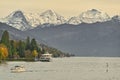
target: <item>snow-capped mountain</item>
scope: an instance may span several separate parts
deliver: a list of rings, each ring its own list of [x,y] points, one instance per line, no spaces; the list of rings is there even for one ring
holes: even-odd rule
[[[49,23],[52,24],[58,24],[56,25],[61,24],[67,23],[66,22],[66,21],[64,17],[51,10],[48,10],[44,12],[40,15],[41,20],[41,24]]]
[[[68,20],[62,16],[58,14],[54,11],[52,10],[48,10],[42,13],[26,13],[28,14],[21,12],[23,11],[17,10],[19,11],[15,11],[6,17],[1,19],[0,18],[0,22],[5,23],[13,27],[23,31],[24,30],[31,29],[36,27],[40,25],[42,25],[42,27],[45,27],[51,25],[69,24],[77,25],[83,23],[89,23],[104,22],[108,21],[112,19],[113,20],[114,18],[114,22],[116,20],[120,22],[120,16],[115,16],[111,18],[110,18],[108,14],[104,12],[96,10],[97,9],[90,9],[92,10],[88,10],[84,12],[82,12],[79,16],[73,17],[72,17],[69,19]]]
[[[6,17],[1,20],[0,21],[9,25],[15,28],[23,31],[24,30],[30,29],[31,27],[28,23],[23,13],[24,12],[17,10],[19,11],[15,11]]]
[[[40,15],[39,13],[26,13],[24,14],[27,20],[29,25],[32,25],[30,26],[35,27],[41,24]]]
[[[113,16],[112,19],[113,20],[119,22],[120,22],[120,15],[115,15],[117,16]]]
[[[103,22],[111,20],[110,19],[110,18],[107,13],[102,12],[95,9],[90,9],[92,10],[88,10],[84,12],[83,12],[78,16],[70,19],[68,22],[70,24],[75,24],[76,25],[82,23],[90,23]]]
[[[30,25],[32,25],[34,27],[39,26],[37,25],[50,24],[58,25],[66,23],[66,19],[62,16],[51,10],[48,10],[40,14],[38,13],[34,14],[30,13],[31,14],[26,14],[26,18]]]
[[[84,12],[80,15],[81,21],[85,23],[91,23],[100,22],[104,22],[110,20],[110,18],[107,13],[101,12],[95,9],[91,9],[93,10],[89,10],[85,12]]]
[[[68,20],[68,24],[78,25],[78,24],[82,23],[79,17],[72,17]]]

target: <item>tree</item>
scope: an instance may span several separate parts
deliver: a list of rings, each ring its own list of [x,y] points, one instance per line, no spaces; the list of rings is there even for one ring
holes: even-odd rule
[[[12,53],[11,52],[11,48],[9,38],[9,34],[7,30],[5,30],[2,35],[1,40],[0,42],[6,46],[8,50],[9,55],[10,57]]]
[[[25,53],[24,55],[25,49],[25,43],[20,40],[19,42],[18,53],[20,57],[25,57]]]
[[[41,52],[43,54],[47,53],[46,52],[46,49],[44,47]]]
[[[1,61],[6,59],[8,56],[8,51],[7,47],[3,44],[0,44],[0,59]]]
[[[31,41],[31,51],[39,49],[38,48],[37,43],[35,39],[33,38]]]
[[[38,54],[37,50],[33,50],[33,51],[32,53],[35,58],[36,56],[37,58]]]
[[[38,55],[38,54],[37,50],[33,50],[32,53],[36,62]]]
[[[12,57],[13,57],[14,53],[16,56],[17,50],[16,52],[15,42],[16,41],[12,40],[10,42],[10,51],[8,52],[10,52],[9,56]]]
[[[27,58],[33,58],[32,52],[30,50],[26,50],[25,53],[25,58],[29,59]]]
[[[26,50],[29,50],[31,47],[30,43],[30,39],[31,38],[27,37],[26,42]]]
[[[1,39],[1,43],[7,46],[8,49],[9,47],[9,35],[8,31],[4,31]]]
[[[38,57],[39,59],[42,53],[42,48],[40,47],[39,46],[37,51],[38,53]]]
[[[18,53],[16,51],[13,55],[14,60],[15,59],[18,59],[19,57]]]

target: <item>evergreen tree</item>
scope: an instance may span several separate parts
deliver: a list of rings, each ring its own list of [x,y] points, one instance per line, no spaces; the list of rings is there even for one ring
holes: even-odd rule
[[[41,53],[44,54],[46,53],[46,49],[44,48],[43,48]]]
[[[30,39],[31,38],[27,37],[26,42],[26,50],[29,50],[31,47],[30,43]]]
[[[15,41],[13,40],[11,40],[10,43],[11,47],[10,45],[10,52],[11,52],[10,56],[13,57],[14,53],[15,55],[16,53]]]
[[[31,51],[36,50],[38,50],[38,48],[36,40],[33,38],[31,41]]]
[[[9,44],[9,34],[7,30],[6,29],[3,33],[1,40],[1,43],[7,46],[8,49],[10,45]]]
[[[25,43],[20,40],[19,42],[18,53],[20,57],[25,57],[25,53],[24,55],[25,49]]]
[[[42,48],[38,47],[38,51],[37,49],[38,54],[38,58],[41,56],[42,52]]]

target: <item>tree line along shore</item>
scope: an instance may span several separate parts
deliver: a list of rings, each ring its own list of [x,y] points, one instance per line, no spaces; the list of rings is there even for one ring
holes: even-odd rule
[[[52,54],[53,57],[67,57],[74,56],[73,54],[65,53],[61,51],[54,48],[48,46],[41,43],[38,43],[35,38],[31,39],[29,38],[31,37],[26,37],[26,39],[24,40],[11,40],[9,36],[9,33],[6,29],[2,34],[2,36],[0,42],[0,63],[1,63],[7,60],[10,61],[34,61],[34,58],[38,58],[39,59],[41,55],[42,54],[46,54],[47,51],[48,53]]]

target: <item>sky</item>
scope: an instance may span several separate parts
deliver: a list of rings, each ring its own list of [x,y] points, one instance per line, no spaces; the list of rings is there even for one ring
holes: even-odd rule
[[[16,10],[20,10],[27,13],[34,13],[38,12],[39,13],[43,12],[47,10],[53,10],[58,13],[61,14],[61,15],[66,17],[75,16],[79,15],[80,13],[85,11],[88,10],[93,9],[97,9],[107,13],[111,16],[115,15],[120,14],[120,0],[0,0],[0,18],[4,17],[8,15],[12,12]]]

